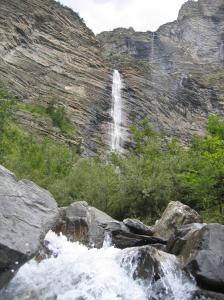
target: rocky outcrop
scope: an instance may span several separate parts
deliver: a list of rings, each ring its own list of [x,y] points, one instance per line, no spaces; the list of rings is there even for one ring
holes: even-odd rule
[[[182,263],[183,267],[194,275],[198,283],[202,288],[224,293],[224,254],[223,250],[224,246],[224,225],[218,224],[211,224],[205,225],[192,224],[192,225],[180,227],[175,235],[175,237],[172,242],[170,241],[169,251],[179,257]]]
[[[29,103],[37,103],[46,107],[50,101],[55,101],[57,106],[64,107],[67,115],[75,126],[76,131],[70,139],[74,144],[80,143],[80,137],[84,138],[83,143],[88,153],[95,152],[97,147],[103,143],[96,137],[103,130],[101,127],[102,121],[109,118],[105,116],[110,104],[110,89],[108,85],[110,81],[109,74],[101,56],[101,51],[94,35],[77,13],[53,0],[14,0],[10,1],[2,0],[0,6],[0,87],[2,84],[19,97],[20,100]],[[61,140],[61,133],[55,134],[54,128],[40,125],[37,119],[23,112],[23,116],[18,115],[18,122],[24,126],[29,131]]]
[[[82,153],[90,155],[110,142],[111,77],[113,69],[119,69],[122,74],[124,106],[124,132],[128,131],[130,123],[139,123],[142,118],[146,118],[155,125],[156,129],[166,129],[171,136],[179,136],[184,143],[188,143],[193,133],[204,134],[207,116],[212,113],[222,114],[224,110],[223,99],[224,92],[223,87],[224,40],[223,31],[223,5],[222,0],[207,1],[209,0],[189,1],[181,8],[177,21],[163,25],[155,32],[135,32],[132,28],[128,29],[118,28],[111,32],[104,32],[95,37],[76,13],[52,0],[1,0],[0,7],[0,82],[16,95],[19,100],[28,103],[37,103],[46,107],[53,99],[58,107],[64,107],[66,114],[77,129],[68,137],[56,130],[51,122],[45,118],[38,118],[28,111],[19,111],[16,117],[19,124],[32,133],[50,137],[77,146]],[[124,142],[126,147],[130,144],[130,135],[126,133]]]
[[[223,70],[224,56],[224,41],[223,28],[224,24],[223,1],[219,0],[210,1],[206,0],[186,2],[181,9],[177,21],[163,25],[155,32],[136,32],[131,28],[127,29],[121,28],[99,34],[97,38],[101,43],[104,55],[111,67],[119,69],[122,74],[125,87],[123,91],[123,96],[126,101],[126,113],[129,117],[127,127],[132,122],[137,123],[144,117],[154,124],[157,129],[166,129],[171,136],[178,136],[184,143],[188,143],[192,134],[204,135],[207,116],[215,113],[222,114],[224,110],[223,99],[224,92],[222,83],[224,76]]]
[[[40,248],[46,234],[56,223],[58,216],[58,210],[57,205],[51,194],[37,186],[33,182],[25,180],[18,181],[13,174],[3,167],[0,166],[0,242],[0,288],[7,284],[14,275],[20,266],[22,265],[37,254]]]
[[[162,215],[161,219],[159,219],[156,223],[154,227],[154,236],[164,237],[162,238],[168,239],[172,236],[179,227],[186,224],[197,223],[202,222],[202,219],[200,215],[194,210],[178,201],[174,202],[172,202],[174,201],[170,202]]]

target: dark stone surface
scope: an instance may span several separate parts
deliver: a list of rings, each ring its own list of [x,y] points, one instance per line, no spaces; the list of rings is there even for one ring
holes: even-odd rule
[[[199,289],[193,294],[193,295],[191,300],[224,300],[224,294],[222,294],[210,291]]]
[[[58,216],[58,210],[57,205],[51,194],[45,190],[39,187],[30,181],[24,180],[17,181],[14,175],[2,166],[0,166],[0,242],[0,288],[7,284],[14,275],[20,266],[38,253],[46,233],[53,227],[57,220]]]
[[[143,223],[140,221],[136,219],[126,219],[122,221],[124,222],[123,223],[129,228],[131,232],[138,234],[149,235],[149,236],[153,235],[154,232],[153,227],[147,226]]]
[[[184,226],[178,230],[173,241],[169,241],[169,245],[168,249],[171,253],[176,254],[180,258],[185,269],[195,276],[196,279],[199,286],[206,289],[224,293],[224,225],[218,224],[214,224],[202,225],[202,229],[198,224],[191,224],[193,225],[188,227]]]
[[[113,244],[117,247],[121,249],[127,248],[130,247],[134,247],[146,245],[155,244],[161,244],[166,245],[167,243],[167,241],[163,239],[156,237],[148,236],[144,235],[140,235],[129,232],[127,232],[123,230],[112,230],[111,232],[112,240]]]

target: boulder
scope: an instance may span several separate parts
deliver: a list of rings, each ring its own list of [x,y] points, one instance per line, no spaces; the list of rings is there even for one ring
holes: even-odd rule
[[[173,235],[177,228],[183,225],[193,223],[201,223],[202,219],[200,215],[194,210],[189,207],[190,206],[185,205],[180,202],[173,202],[173,201],[169,203],[162,216],[156,223],[154,227],[154,232],[155,230],[154,236],[159,237],[166,239],[168,239]]]
[[[216,292],[220,292],[224,293],[224,225],[218,224],[204,224],[200,226],[197,224],[192,224],[192,226],[184,226],[179,229],[172,241],[169,241],[168,250],[179,257],[184,268],[194,275],[197,281],[198,285],[204,289],[212,290]]]
[[[61,209],[60,214],[60,220],[54,229],[55,232],[64,234],[70,241],[78,241],[86,245],[91,246],[98,248],[102,247],[104,241],[105,235],[105,229],[109,222],[115,221],[110,216],[99,210],[93,207],[88,206],[88,203],[84,201],[78,201],[73,203],[69,206]]]
[[[136,219],[126,219],[122,221],[124,222],[123,223],[129,228],[131,232],[138,234],[149,235],[149,236],[153,235],[154,231],[153,227],[147,226],[143,223],[140,221]]]
[[[110,232],[112,239],[112,243],[118,248],[123,249],[131,247],[135,247],[139,246],[156,244],[158,247],[158,244],[162,245],[166,245],[167,241],[163,239],[157,237],[135,234],[131,232],[127,232],[126,230],[117,229],[119,230],[110,230]]]
[[[30,181],[26,180],[22,180],[18,181],[14,175],[4,167],[0,166],[0,242],[0,288],[6,285],[16,272],[20,266],[37,254],[46,234],[53,226],[56,222],[58,217],[58,210],[57,205],[51,194]]]
[[[85,201],[82,201],[73,203],[69,206],[64,208],[60,208],[60,219],[56,225],[54,229],[55,232],[60,233],[61,233],[66,236],[69,240],[73,242],[75,241],[79,241],[84,244],[88,244],[88,236],[89,226],[88,221],[89,223],[88,216],[89,218],[88,211],[88,205]]]

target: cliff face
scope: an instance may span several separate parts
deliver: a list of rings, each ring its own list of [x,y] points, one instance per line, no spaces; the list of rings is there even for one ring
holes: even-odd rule
[[[103,32],[97,36],[102,45],[104,55],[111,67],[119,68],[123,75],[125,83],[124,96],[127,102],[126,109],[129,116],[129,122],[136,122],[145,116],[159,128],[167,129],[170,134],[181,137],[182,141],[187,143],[192,133],[203,134],[205,128],[207,116],[213,113],[224,113],[224,36],[224,4],[222,0],[199,0],[198,2],[190,1],[184,4],[179,13],[177,21],[163,25],[155,32],[135,32],[132,28],[126,29],[118,28],[111,32]]]
[[[104,32],[96,37],[85,25],[76,13],[52,0],[0,0],[0,84],[6,86],[16,94],[21,101],[28,103],[37,103],[46,107],[51,101],[55,101],[57,106],[64,106],[67,115],[76,127],[76,133],[68,137],[57,130],[50,122],[27,111],[18,111],[17,116],[18,122],[28,130],[84,146],[88,155],[109,144],[109,136],[111,97],[111,77],[113,69],[120,69],[124,83],[123,94],[125,106],[125,126],[128,127],[132,122],[137,123],[146,116],[158,129],[166,129],[172,135],[178,136],[187,143],[192,133],[204,134],[207,116],[212,113],[224,113],[224,107],[224,5],[223,0],[210,0],[188,1],[181,9],[177,21],[161,26],[157,32],[136,32],[132,29],[116,29],[111,32]]]
[[[102,60],[99,45],[94,35],[85,25],[76,13],[52,0],[0,0],[0,83],[14,92],[22,101],[41,104],[46,107],[50,101],[55,101],[58,106],[64,106],[68,116],[76,126],[76,135],[69,138],[70,142],[79,143],[80,137],[84,139],[84,145],[87,149],[95,151],[99,143],[95,133],[101,131],[100,124],[105,117],[104,112],[108,110],[110,94],[110,87],[108,87],[108,72]],[[66,139],[62,134],[58,132],[44,120],[35,117],[31,114],[23,111],[18,113],[19,122],[29,129],[60,139]]]

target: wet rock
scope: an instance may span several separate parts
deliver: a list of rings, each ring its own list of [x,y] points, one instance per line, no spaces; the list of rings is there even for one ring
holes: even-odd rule
[[[22,180],[18,181],[14,175],[4,167],[0,166],[0,242],[0,288],[7,284],[21,265],[37,254],[47,232],[53,227],[57,220],[58,216],[58,210],[57,205],[51,194],[45,190],[39,187],[32,182],[27,180]]]
[[[76,202],[71,204],[69,207],[63,208],[60,209],[60,221],[59,221],[54,229],[55,232],[65,234],[69,241],[79,241],[85,244],[88,243],[88,233],[89,229],[88,222],[89,222],[88,217],[88,204],[83,201],[79,201],[81,202]]]
[[[122,221],[130,230],[132,232],[137,234],[150,235],[150,236],[153,235],[154,232],[153,227],[147,226],[145,224],[140,221],[136,219],[126,219]]]
[[[81,201],[83,202],[76,202],[70,205],[69,207],[61,209],[61,216],[60,220],[54,230],[57,234],[61,232],[71,241],[78,241],[82,243],[91,247],[102,248],[104,240],[106,235],[109,235],[111,237],[113,245],[119,248],[123,249],[128,247],[132,247],[153,244],[157,244],[166,245],[166,240],[157,237],[153,237],[148,235],[144,235],[138,234],[131,232],[129,227],[122,222],[115,220],[108,215],[101,211],[93,207],[88,206],[87,202]],[[149,232],[147,227],[143,223],[143,228]]]
[[[103,212],[93,207],[88,206],[88,203],[84,201],[79,201],[73,203],[69,206],[65,208],[61,209],[61,216],[60,220],[56,226],[54,230],[57,233],[61,233],[65,235],[70,241],[78,241],[84,244],[89,246],[93,246],[98,248],[102,247],[105,235],[105,228],[113,219],[109,216]]]
[[[194,275],[199,286],[206,289],[224,293],[224,225],[218,224],[210,224],[206,225],[202,225],[201,228],[196,225],[192,225],[192,228],[183,227],[178,230],[172,244],[170,241],[170,252],[177,255],[180,259],[184,268]]]
[[[191,224],[184,225],[180,227],[179,227],[175,233],[170,239],[167,246],[167,251],[174,254],[178,256],[179,255],[181,254],[181,257],[184,257],[189,254],[188,251],[188,245],[189,240],[193,241],[194,238],[197,239],[198,231],[199,231],[207,224],[201,223],[193,223]]]
[[[142,246],[144,245],[159,244],[166,245],[167,243],[167,241],[163,239],[156,237],[148,236],[144,235],[140,235],[129,232],[122,230],[113,230],[109,233],[111,233],[112,241],[114,245],[118,248],[122,249],[132,247]]]
[[[213,292],[200,289],[198,289],[193,295],[191,299],[192,300],[224,300],[224,294],[217,293]]]
[[[188,206],[183,204],[180,202],[175,202],[171,201],[168,205],[162,216],[156,223],[154,227],[155,232],[154,236],[163,238],[168,239],[173,235],[177,228],[183,225],[193,223],[198,223],[202,222],[202,218],[201,217],[196,211],[192,209]]]

